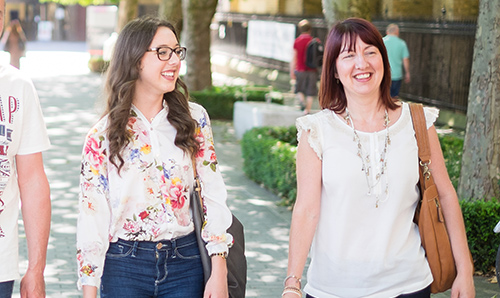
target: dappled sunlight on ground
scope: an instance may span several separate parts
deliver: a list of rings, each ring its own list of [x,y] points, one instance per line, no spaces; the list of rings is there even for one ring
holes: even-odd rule
[[[280,297],[282,289],[282,281],[286,275],[288,248],[288,235],[291,212],[285,207],[276,206],[280,199],[268,191],[258,186],[255,182],[251,181],[243,174],[240,143],[236,140],[231,122],[213,121],[214,133],[216,143],[215,147],[228,192],[228,204],[234,214],[238,217],[245,227],[246,251],[248,266],[248,280],[246,297]]]

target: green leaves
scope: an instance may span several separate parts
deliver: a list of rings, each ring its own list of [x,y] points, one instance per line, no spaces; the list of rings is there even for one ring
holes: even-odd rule
[[[117,5],[119,1],[117,0],[40,0],[40,3],[43,3],[52,2],[67,6],[68,5],[73,5],[78,4],[85,7],[91,5],[98,5],[113,4]]]
[[[464,141],[462,137],[451,135],[439,135],[439,139],[441,146],[447,169],[449,175],[455,190],[458,186],[460,175],[462,161],[462,157]]]
[[[295,127],[263,127],[261,128],[255,128],[245,133],[241,141],[242,152],[244,160],[243,170],[249,178],[261,184],[275,193],[282,198],[281,204],[286,205],[291,205],[295,202],[296,190],[296,175],[295,171],[296,143],[296,131]]]
[[[494,269],[496,254],[500,244],[500,235],[493,232],[493,229],[500,219],[500,203],[496,202],[475,201],[471,202],[462,201],[460,202],[463,214],[469,246],[474,260],[475,270],[484,273],[489,273]]]

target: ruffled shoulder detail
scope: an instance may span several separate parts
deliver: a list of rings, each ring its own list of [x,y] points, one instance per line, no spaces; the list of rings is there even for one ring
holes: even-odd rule
[[[309,132],[308,142],[311,147],[317,155],[320,160],[322,160],[322,144],[321,135],[319,131],[318,118],[324,113],[319,111],[319,113],[311,115],[302,116],[296,120],[297,134],[297,139],[300,140],[302,133],[305,131]]]
[[[427,129],[428,129],[434,124],[437,119],[439,115],[439,109],[438,109],[434,107],[424,107],[424,111],[426,122]]]

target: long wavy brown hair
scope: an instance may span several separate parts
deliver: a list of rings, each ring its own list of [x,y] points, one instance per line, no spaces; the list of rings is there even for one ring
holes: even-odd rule
[[[139,77],[140,62],[150,45],[159,27],[168,27],[178,39],[174,26],[166,20],[150,17],[146,17],[133,20],[126,25],[120,33],[116,43],[107,73],[105,88],[107,96],[107,100],[105,112],[108,116],[108,125],[106,134],[109,141],[109,161],[117,167],[119,173],[125,161],[120,153],[131,140],[131,135],[127,128],[131,113],[132,102],[134,98],[136,82]],[[178,78],[174,91],[163,94],[163,100],[169,108],[167,118],[177,131],[174,143],[186,153],[192,155],[197,153],[199,149],[199,143],[195,138],[197,123],[191,116],[188,99],[189,95],[186,85]]]

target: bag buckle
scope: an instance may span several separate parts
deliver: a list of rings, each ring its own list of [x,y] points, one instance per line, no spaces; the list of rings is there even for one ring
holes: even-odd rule
[[[427,179],[425,180],[429,180],[431,174],[430,172],[429,165],[431,164],[431,160],[428,160],[430,161],[424,163],[424,162],[421,161],[419,162],[420,164],[423,168],[423,176]]]

